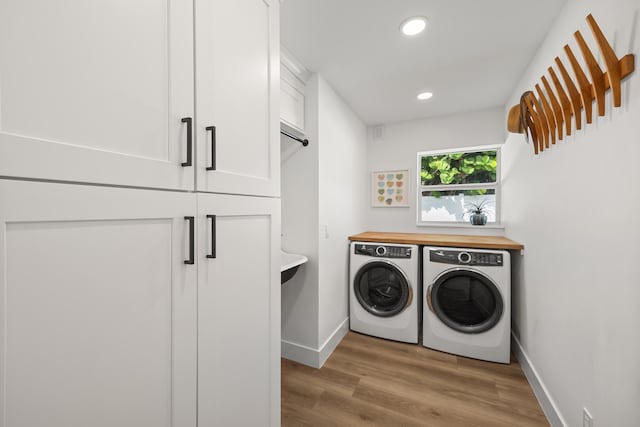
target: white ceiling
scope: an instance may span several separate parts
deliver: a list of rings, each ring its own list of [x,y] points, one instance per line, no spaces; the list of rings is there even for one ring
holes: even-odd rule
[[[281,36],[283,46],[310,70],[321,74],[367,124],[372,125],[500,106],[504,105],[557,14],[567,0],[286,0],[281,6]],[[420,14],[430,19],[427,30],[414,38],[405,37],[398,29],[403,19]],[[416,93],[426,90],[434,92],[433,99],[417,102]]]

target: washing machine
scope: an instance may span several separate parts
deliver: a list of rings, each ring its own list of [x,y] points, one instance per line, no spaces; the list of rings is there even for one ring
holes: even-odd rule
[[[421,308],[420,285],[420,248],[414,245],[362,242],[351,242],[350,250],[350,330],[382,338],[410,343],[418,343]]]
[[[510,269],[510,255],[508,251],[435,247],[423,247],[423,289],[425,301],[423,312],[422,339],[425,347],[467,357],[501,363],[510,363],[511,276]]]

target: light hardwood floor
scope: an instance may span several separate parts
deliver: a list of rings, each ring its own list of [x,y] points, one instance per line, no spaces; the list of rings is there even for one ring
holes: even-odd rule
[[[509,427],[549,426],[546,419],[518,363],[513,357],[510,366],[464,358],[427,349],[421,346],[394,342],[349,332],[322,368],[318,370],[282,358],[282,426],[365,426]]]

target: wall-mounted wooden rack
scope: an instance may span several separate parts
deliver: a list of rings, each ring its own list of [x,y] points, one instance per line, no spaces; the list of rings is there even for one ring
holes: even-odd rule
[[[535,155],[547,149],[566,135],[571,135],[574,119],[577,131],[583,127],[582,112],[584,108],[586,124],[591,124],[593,119],[592,106],[595,99],[599,116],[605,116],[605,92],[611,88],[613,106],[619,108],[622,104],[621,81],[635,70],[635,57],[630,53],[619,59],[591,14],[586,19],[602,55],[607,71],[603,72],[590,49],[579,31],[574,32],[574,36],[582,54],[590,76],[590,81],[569,46],[565,44],[564,49],[575,78],[574,80],[559,57],[554,58],[559,76],[552,66],[547,69],[553,88],[546,76],[541,77],[542,86],[535,84],[535,92],[527,91],[522,94],[520,104],[513,106],[508,113],[507,128],[509,132],[525,134],[527,138],[531,137]]]

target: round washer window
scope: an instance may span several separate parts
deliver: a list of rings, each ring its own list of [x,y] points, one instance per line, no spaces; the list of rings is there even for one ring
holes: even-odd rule
[[[483,332],[491,329],[498,323],[502,315],[504,306],[501,294],[495,284],[486,276],[478,272],[467,270],[454,270],[445,273],[437,278],[431,289],[431,302],[434,312],[441,321],[451,328],[457,331],[470,334]]]
[[[389,317],[397,314],[403,311],[410,302],[411,298],[411,289],[405,276],[397,267],[390,263],[381,261],[375,261],[366,264],[357,273],[353,284],[355,296],[362,307],[370,313],[380,317]]]

